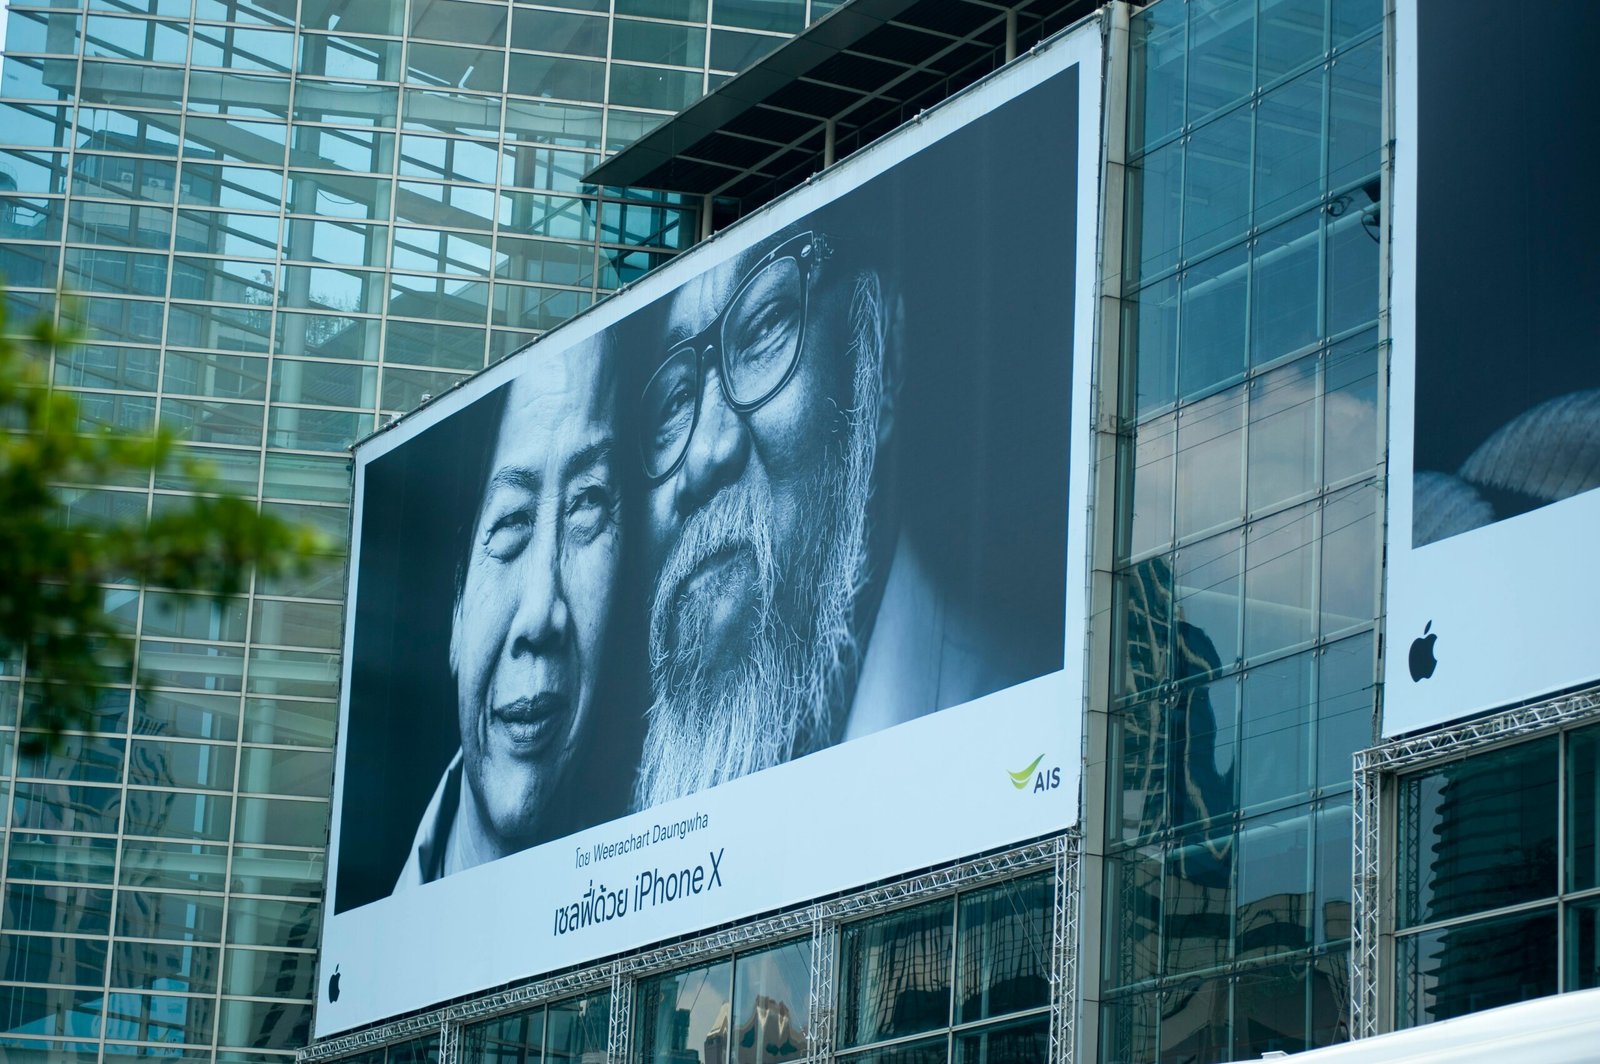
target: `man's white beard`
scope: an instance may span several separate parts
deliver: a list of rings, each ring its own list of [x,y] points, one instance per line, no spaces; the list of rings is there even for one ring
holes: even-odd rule
[[[649,651],[654,694],[635,792],[635,807],[644,809],[786,761],[834,742],[858,664],[859,643],[852,620],[856,596],[867,576],[867,511],[876,457],[885,320],[875,276],[859,280],[850,312],[854,407],[842,412],[845,429],[842,451],[829,451],[803,499],[801,530],[794,544],[773,543],[773,502],[764,482],[731,484],[689,518],[660,572],[650,616]],[[755,569],[754,611],[747,636],[729,648],[710,645],[705,635],[717,604],[678,593],[681,583],[705,559],[722,550],[746,551]]]

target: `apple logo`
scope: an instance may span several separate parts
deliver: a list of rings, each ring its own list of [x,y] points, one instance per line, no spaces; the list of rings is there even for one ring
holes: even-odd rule
[[[331,1003],[335,1003],[339,1000],[340,994],[340,981],[341,977],[337,965],[335,971],[330,977],[328,983],[327,992],[328,998]]]
[[[1419,682],[1432,676],[1437,666],[1434,650],[1435,642],[1438,637],[1436,633],[1430,635],[1431,619],[1425,627],[1423,635],[1412,642],[1409,652],[1409,671],[1414,682]]]

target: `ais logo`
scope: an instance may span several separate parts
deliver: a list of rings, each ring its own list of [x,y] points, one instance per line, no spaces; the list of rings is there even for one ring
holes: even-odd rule
[[[1014,788],[1022,791],[1031,788],[1032,793],[1039,793],[1056,789],[1061,785],[1061,775],[1059,766],[1041,769],[1040,765],[1044,757],[1042,753],[1026,767],[1017,771],[1006,771]]]

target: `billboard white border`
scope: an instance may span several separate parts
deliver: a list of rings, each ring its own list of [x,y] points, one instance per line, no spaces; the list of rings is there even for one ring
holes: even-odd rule
[[[1394,42],[1395,126],[1392,241],[1388,548],[1386,553],[1384,737],[1401,735],[1600,679],[1600,651],[1595,638],[1594,605],[1600,601],[1600,554],[1593,546],[1600,523],[1600,489],[1417,548],[1412,547],[1417,318],[1418,124],[1418,0],[1396,0]],[[1409,649],[1428,629],[1438,666],[1431,678],[1412,680]]]
[[[1091,372],[1095,331],[1104,47],[1098,18],[1041,47],[772,204],[357,446],[339,726],[314,1037],[319,1039],[450,1000],[728,922],[1066,828],[1078,821],[1088,583],[1088,512],[1091,495]],[[366,466],[512,379],[543,353],[580,343],[891,168],[933,143],[1074,65],[1079,66],[1075,275],[1066,576],[1067,606],[1063,670],[645,812],[634,814],[401,894],[336,914],[337,871],[344,812],[350,679]],[[994,810],[976,809],[961,822],[918,826],[880,838],[819,835],[818,824],[847,823],[869,795],[846,783],[829,788],[800,819],[809,835],[852,871],[848,882],[809,883],[802,867],[762,871],[782,887],[732,899],[713,911],[688,907],[658,923],[624,921],[590,928],[582,948],[535,960],[493,931],[506,906],[532,905],[543,921],[547,899],[539,899],[556,853],[694,815],[714,796],[720,819],[744,819],[738,811],[762,806],[753,797],[814,773],[816,758],[828,758],[829,779],[869,778],[874,789],[920,793],[936,808],[942,773],[924,770],[949,751],[939,742],[941,733],[956,726],[975,740],[960,756],[991,762],[1013,760],[1018,751],[980,748],[1003,740],[1010,730],[975,726],[981,721],[1043,721],[1046,705],[1068,709],[1061,750],[1049,752],[1062,769],[1062,787],[1047,799],[1007,809],[1004,829],[996,827]],[[458,957],[460,943],[505,940],[497,956]],[[326,985],[335,969],[345,977],[342,1002],[330,1005]],[[745,838],[758,826],[736,824],[733,838]]]

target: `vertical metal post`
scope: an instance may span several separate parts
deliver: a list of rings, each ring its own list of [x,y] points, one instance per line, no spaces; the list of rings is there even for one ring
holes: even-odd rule
[[[831,167],[836,159],[836,119],[828,118],[824,126],[824,157],[823,162],[824,168]]]
[[[815,1064],[824,1064],[832,1059],[835,1009],[835,994],[834,979],[836,967],[837,924],[824,918],[822,906],[812,906],[811,965],[809,996],[809,1025],[807,1055],[806,1060]]]
[[[610,1064],[626,1064],[629,1058],[629,1042],[632,1028],[631,1011],[635,981],[625,975],[622,961],[618,960],[614,965],[611,984],[607,1058]]]
[[[1054,871],[1051,955],[1050,1040],[1048,1060],[1053,1064],[1071,1064],[1075,1059],[1076,1013],[1078,1006],[1077,980],[1078,948],[1078,923],[1081,897],[1078,889],[1079,869],[1079,838],[1074,834],[1067,834],[1058,839]]]
[[[1015,8],[1006,10],[1005,17],[1005,59],[1008,63],[1015,59],[1017,52],[1017,14]]]
[[[439,1064],[461,1064],[462,1059],[461,1046],[461,1025],[458,1020],[444,1019],[440,1023]]]
[[[714,197],[710,194],[706,194],[701,197],[700,226],[699,240],[707,240],[713,233],[713,216]]]

